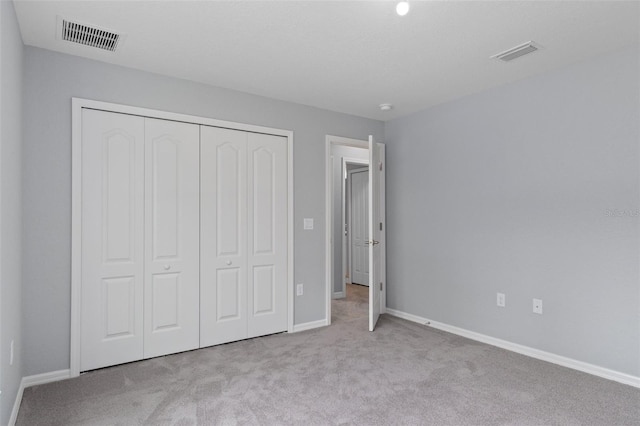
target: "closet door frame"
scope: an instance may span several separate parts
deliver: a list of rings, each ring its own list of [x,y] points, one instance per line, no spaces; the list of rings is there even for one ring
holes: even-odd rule
[[[294,219],[293,212],[293,131],[266,127],[156,110],[73,97],[72,102],[72,220],[71,303],[70,352],[70,377],[76,377],[80,375],[81,325],[82,240],[82,109],[90,109],[194,124],[225,128],[244,131],[286,137],[287,139],[287,222],[287,332],[293,332],[293,304],[294,300],[293,269]]]

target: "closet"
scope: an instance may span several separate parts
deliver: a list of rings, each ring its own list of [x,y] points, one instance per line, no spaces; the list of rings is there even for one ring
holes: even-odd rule
[[[80,371],[88,370],[287,330],[288,233],[288,142],[287,137],[83,108],[81,134],[81,198]]]
[[[277,283],[286,283],[286,238],[277,238],[286,234],[287,220],[287,168],[286,141],[284,137],[202,126],[201,131],[201,157],[202,165],[201,245],[200,340],[202,347],[286,330],[287,310],[275,308],[287,303],[286,287]]]

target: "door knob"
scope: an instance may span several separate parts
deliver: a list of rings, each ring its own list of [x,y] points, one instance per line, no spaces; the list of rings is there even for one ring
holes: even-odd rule
[[[232,261],[228,260],[227,262],[226,260],[226,265],[231,265],[232,263]]]
[[[165,265],[164,266],[164,270],[170,270],[171,266],[167,264]]]
[[[366,241],[365,244],[370,245],[375,245],[379,244],[379,241],[373,240],[371,241]]]

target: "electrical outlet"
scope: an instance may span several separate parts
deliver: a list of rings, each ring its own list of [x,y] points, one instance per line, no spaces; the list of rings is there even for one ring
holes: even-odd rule
[[[506,303],[506,298],[504,293],[497,293],[497,306],[501,307],[505,307]]]
[[[299,284],[297,284],[296,291],[296,295],[298,296],[302,296],[303,294],[303,284],[301,283]]]
[[[303,223],[304,230],[313,230],[314,228],[314,219],[312,218],[304,218]]]
[[[543,314],[542,300],[540,299],[533,299],[533,313],[539,314]]]
[[[11,340],[10,345],[10,365],[13,365],[14,357],[14,340]]]

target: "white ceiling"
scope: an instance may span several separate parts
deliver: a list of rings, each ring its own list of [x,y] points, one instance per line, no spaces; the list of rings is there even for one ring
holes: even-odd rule
[[[408,114],[431,106],[640,42],[640,1],[411,1],[411,11],[405,18],[395,15],[395,1],[142,1],[46,1],[16,0],[16,11],[25,44],[111,63],[288,101],[375,119],[385,120]],[[62,41],[56,35],[57,15],[125,34],[127,38],[115,54]],[[492,55],[532,39],[544,48],[540,51],[507,64],[488,58]],[[377,105],[389,102],[395,109],[382,113]]]

